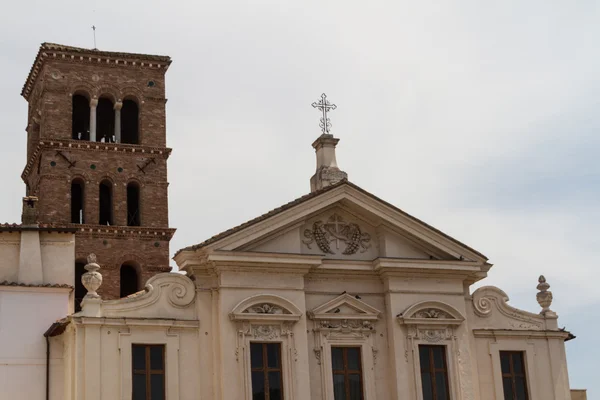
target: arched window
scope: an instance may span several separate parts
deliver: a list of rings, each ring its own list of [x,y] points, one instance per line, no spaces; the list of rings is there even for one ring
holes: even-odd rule
[[[138,106],[136,102],[132,100],[124,100],[121,112],[121,139],[122,143],[135,144],[139,144],[139,116]]]
[[[75,312],[81,311],[81,302],[86,294],[88,292],[83,285],[81,279],[82,279],[82,275],[86,272],[84,267],[86,263],[81,261],[77,261],[75,265],[75,283],[74,287],[75,287],[74,299],[75,305],[74,303]]]
[[[71,184],[71,223],[80,224],[84,224],[84,182],[80,179],[74,179]]]
[[[127,226],[140,226],[140,188],[138,184],[134,182],[132,182],[127,185]]]
[[[114,128],[115,116],[113,102],[107,98],[100,98],[98,102],[96,113],[97,117],[96,132],[96,142],[114,142]]]
[[[89,140],[90,120],[90,109],[89,100],[84,96],[76,93],[72,98],[72,139],[77,140]]]
[[[99,225],[113,225],[113,211],[112,188],[112,184],[109,180],[105,180],[100,183],[99,192]]]
[[[138,276],[137,269],[135,265],[130,263],[126,263],[121,266],[120,271],[120,297],[125,297],[132,294],[137,292],[139,287],[139,281]]]

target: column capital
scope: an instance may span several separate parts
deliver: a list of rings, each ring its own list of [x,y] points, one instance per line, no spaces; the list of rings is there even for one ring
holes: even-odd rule
[[[98,99],[96,98],[92,98],[90,101],[90,107],[96,107],[98,104]]]
[[[117,101],[114,105],[114,110],[121,110],[121,109],[123,105],[122,101],[118,100],[120,101]]]

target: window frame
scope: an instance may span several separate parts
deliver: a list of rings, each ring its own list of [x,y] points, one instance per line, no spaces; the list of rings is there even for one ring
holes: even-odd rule
[[[332,377],[336,375],[344,375],[345,400],[349,400],[350,393],[350,389],[349,387],[350,383],[348,375],[353,374],[355,375],[358,374],[360,378],[360,386],[361,390],[360,399],[363,400],[365,396],[364,391],[363,365],[362,348],[359,346],[337,346],[333,345],[331,348],[333,353],[333,349],[336,348],[342,349],[343,360],[344,368],[343,370],[336,370],[333,368],[333,354],[332,356],[332,363],[331,367],[332,373]],[[359,370],[349,370],[347,357],[348,349],[357,349],[359,357],[358,362],[359,366]]]
[[[535,363],[535,345],[521,340],[513,340],[516,338],[497,338],[495,343],[490,343],[490,353],[492,360],[492,369],[496,399],[503,399],[504,395],[500,355],[500,351],[520,351],[524,353],[524,361],[527,378],[526,383],[529,399],[539,399],[537,386],[536,371],[534,367]],[[520,339],[523,337],[517,337]]]
[[[279,372],[280,376],[281,400],[285,400],[284,380],[283,373],[284,375],[282,359],[282,347],[281,342],[255,341],[251,341],[249,346],[256,345],[261,345],[262,349],[261,356],[262,354],[262,367],[252,367],[252,359],[250,355],[250,368],[251,374],[254,372],[263,372],[265,385],[265,400],[270,400],[269,386],[269,372]],[[273,368],[268,366],[268,358],[267,349],[269,344],[274,344],[279,346],[279,355],[278,359],[279,363],[279,368]],[[249,384],[252,386],[252,377]],[[251,350],[249,354],[252,354]]]
[[[435,377],[436,373],[441,372],[445,373],[445,388],[449,398],[451,398],[450,385],[450,379],[448,365],[448,361],[447,346],[443,345],[433,344],[428,344],[422,343],[418,345],[421,387],[422,389],[423,381],[423,370],[426,369],[421,363],[421,358],[420,356],[421,348],[429,348],[428,355],[429,360],[428,371],[431,375],[431,380],[433,396],[433,400],[443,400],[437,398],[437,386],[435,383]],[[433,347],[441,348],[443,356],[443,368],[440,370],[439,368],[435,368],[435,363],[432,349]]]
[[[502,381],[505,378],[511,378],[512,398],[515,398],[516,394],[516,385],[515,378],[519,376],[524,379],[525,389],[525,400],[529,400],[528,380],[527,376],[527,372],[525,363],[525,359],[526,355],[524,351],[504,350],[499,350],[499,355],[501,364],[500,368],[501,368]],[[513,355],[520,354],[521,356],[521,364],[522,374],[517,374],[514,370]],[[506,373],[502,371],[502,357],[503,353],[509,356],[510,372]],[[503,389],[504,398],[506,398],[506,394],[503,384],[502,391]]]
[[[132,399],[135,388],[133,382],[133,376],[143,374],[145,377],[145,384],[146,400],[159,400],[157,399],[152,399],[151,380],[152,375],[158,375],[162,376],[163,384],[163,391],[162,400],[166,400],[166,346],[163,344],[131,343],[132,355],[131,369],[132,375]],[[144,349],[145,355],[145,365],[147,367],[142,370],[135,370],[133,363],[133,351],[136,347]],[[153,370],[151,367],[151,348],[160,348],[162,356],[162,370]]]

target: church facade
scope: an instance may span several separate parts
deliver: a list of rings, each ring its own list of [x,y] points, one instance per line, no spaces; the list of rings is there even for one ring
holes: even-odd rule
[[[136,272],[147,266],[165,265],[163,252],[172,232],[160,215],[156,226],[129,236],[128,179],[154,182],[137,168],[136,177],[121,180],[116,173],[112,186],[124,202],[110,201],[109,215],[123,214],[112,224],[102,224],[101,179],[90,173],[84,178],[100,185],[96,194],[82,196],[85,209],[72,199],[80,195],[63,184],[68,205],[61,210],[50,207],[39,184],[30,186],[28,202],[29,224],[44,227],[38,219],[58,217],[73,251],[52,255],[73,266],[72,273],[58,277],[59,283],[79,286],[76,265],[86,255],[85,272],[79,273],[85,294],[76,313],[77,295],[71,294],[71,308],[38,335],[48,343],[47,398],[74,400],[144,399],[287,400],[486,400],[490,399],[537,400],[581,400],[586,394],[570,389],[564,342],[575,337],[558,326],[558,316],[552,309],[552,294],[543,275],[531,286],[541,308],[532,312],[517,309],[508,304],[508,295],[498,287],[484,286],[472,291],[472,285],[485,279],[492,266],[483,254],[355,185],[337,165],[335,151],[338,140],[329,133],[325,111],[322,134],[313,144],[318,159],[309,194],[198,244],[179,250],[174,257],[181,274],[147,268],[135,293],[123,293],[115,287],[127,285],[119,280],[120,240],[140,252]],[[144,143],[122,143],[124,130],[107,136],[98,143],[97,114],[72,129],[72,139],[55,139],[61,146],[46,154],[46,162],[62,162],[64,171],[80,167],[70,165],[58,152],[75,161],[68,149],[79,146],[104,154],[121,154],[129,160],[155,159],[146,166],[156,168],[161,185],[148,184],[151,191],[166,185],[166,158],[148,156],[148,151],[165,152],[164,141],[146,148]],[[147,68],[160,68],[156,78],[164,98],[164,73],[168,59],[42,44],[41,59],[76,61],[91,75],[113,65],[102,80],[153,61]],[[1,267],[15,269],[11,279],[18,282],[27,263],[14,254],[11,262]],[[55,64],[42,62],[38,73],[51,80]],[[53,276],[57,263],[42,262],[42,276]],[[73,128],[75,124],[75,91],[69,91]],[[162,106],[154,109],[159,117],[147,129],[163,122]],[[147,93],[139,89],[137,101],[145,108]],[[40,139],[37,149],[55,144],[53,139]],[[99,222],[93,226],[81,226],[82,216]],[[112,253],[103,243],[114,232]],[[86,93],[102,97],[102,92],[92,85]],[[35,92],[39,81],[35,81],[23,91]],[[64,182],[72,182],[75,175],[65,171]],[[78,248],[81,234],[84,242],[94,245]],[[138,198],[145,198],[142,182]],[[12,236],[23,233],[14,227]],[[150,212],[141,222],[152,220]],[[116,92],[116,100],[127,98]]]

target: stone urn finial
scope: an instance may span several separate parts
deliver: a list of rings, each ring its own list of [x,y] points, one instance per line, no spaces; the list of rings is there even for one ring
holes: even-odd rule
[[[537,301],[542,308],[541,314],[545,314],[547,312],[551,312],[550,308],[549,308],[552,302],[553,297],[552,292],[548,291],[550,285],[546,282],[546,278],[542,275],[539,276],[537,288],[539,291],[536,296]]]
[[[96,291],[101,286],[102,282],[102,275],[97,271],[101,268],[97,263],[97,258],[95,254],[91,253],[87,258],[87,263],[84,268],[88,271],[82,275],[82,283],[87,290],[87,293],[84,298],[100,298]]]

